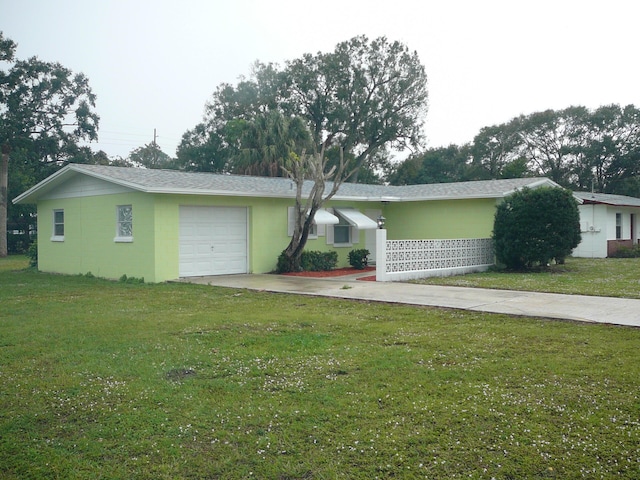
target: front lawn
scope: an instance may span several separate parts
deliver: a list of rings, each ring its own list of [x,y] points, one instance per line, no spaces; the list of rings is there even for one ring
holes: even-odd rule
[[[640,329],[544,320],[466,312],[244,291],[186,284],[128,284],[78,276],[55,276],[26,270],[14,259],[0,259],[0,479],[279,479],[470,478],[474,479],[567,478],[639,478],[640,468]]]
[[[550,265],[547,269],[524,273],[501,271],[492,271],[481,273],[448,277],[437,277],[419,280],[415,283],[439,285],[546,292],[566,294],[576,294],[632,298],[640,298],[640,258],[606,259],[568,258],[565,265]]]

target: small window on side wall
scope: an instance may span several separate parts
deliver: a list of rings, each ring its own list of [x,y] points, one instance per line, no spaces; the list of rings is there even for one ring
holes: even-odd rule
[[[64,219],[64,210],[60,209],[53,210],[53,234],[51,238],[52,241],[64,241],[65,230]]]
[[[616,239],[622,239],[622,214],[620,213],[616,213]]]
[[[133,242],[133,226],[132,205],[121,205],[117,207],[117,222],[115,242]]]

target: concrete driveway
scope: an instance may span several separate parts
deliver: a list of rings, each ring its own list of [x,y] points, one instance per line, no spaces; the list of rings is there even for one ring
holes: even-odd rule
[[[358,281],[356,275],[323,279],[265,274],[247,274],[184,278],[179,281],[207,285],[274,292],[414,305],[442,307],[484,312],[600,323],[640,327],[640,300],[576,295],[569,295],[426,285],[418,285],[409,283]]]

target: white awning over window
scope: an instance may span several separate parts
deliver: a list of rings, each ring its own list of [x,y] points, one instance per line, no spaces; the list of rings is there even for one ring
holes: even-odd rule
[[[334,208],[335,212],[342,216],[349,223],[360,230],[374,229],[378,228],[377,222],[371,219],[359,211],[351,208]]]
[[[324,209],[320,209],[315,213],[314,220],[315,225],[331,225],[339,223],[339,219],[334,215],[330,213]]]

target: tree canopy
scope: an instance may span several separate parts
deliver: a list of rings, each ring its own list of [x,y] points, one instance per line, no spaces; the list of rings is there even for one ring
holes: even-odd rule
[[[426,72],[417,55],[400,42],[391,42],[384,37],[370,40],[363,35],[341,43],[330,53],[305,54],[300,58],[286,62],[283,68],[274,64],[256,63],[249,78],[242,78],[236,85],[224,84],[217,88],[207,105],[204,121],[184,134],[178,153],[178,161],[187,168],[209,171],[238,171],[238,163],[246,171],[254,171],[246,163],[273,162],[255,154],[252,161],[244,153],[251,148],[249,139],[257,137],[255,127],[258,122],[277,112],[287,119],[300,119],[308,129],[315,149],[329,152],[331,148],[342,149],[346,157],[351,157],[354,166],[373,166],[380,160],[380,153],[389,148],[401,149],[418,148],[424,143],[423,126],[428,101]],[[278,169],[270,169],[265,173],[274,174]],[[250,136],[246,133],[254,127]],[[353,176],[360,174],[357,168]]]
[[[155,142],[151,142],[130,152],[130,153],[125,161],[128,166],[137,166],[152,169],[170,169],[175,167],[174,160],[169,155],[162,151],[160,147]]]
[[[58,63],[41,61],[36,56],[25,60],[15,60],[16,43],[0,33],[0,62],[6,65],[0,72],[0,143],[4,149],[3,162],[8,163],[8,189],[3,193],[0,209],[4,215],[8,211],[8,220],[15,229],[26,230],[32,221],[32,211],[30,207],[8,205],[8,199],[17,195],[51,173],[62,164],[69,161],[90,161],[93,153],[81,143],[97,139],[99,118],[94,110],[96,98],[91,89],[87,77],[81,73],[75,73]],[[0,217],[0,237],[6,239],[6,220]],[[0,254],[4,250],[0,244]]]
[[[533,176],[544,176],[567,188],[578,190],[591,190],[635,196],[640,196],[640,183],[637,178],[640,171],[640,110],[634,106],[606,105],[593,110],[580,106],[575,106],[560,110],[548,110],[519,116],[505,123],[482,128],[469,145],[430,149],[409,158],[397,166],[388,180],[393,184],[403,184],[479,180]]]

